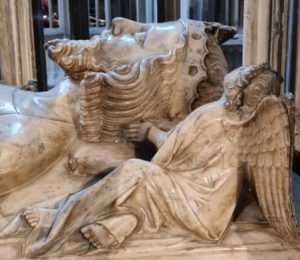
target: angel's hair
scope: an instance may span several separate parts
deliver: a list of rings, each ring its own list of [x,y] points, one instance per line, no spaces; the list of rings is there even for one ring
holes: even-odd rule
[[[243,71],[239,78],[231,85],[226,89],[225,94],[227,100],[226,105],[227,110],[231,111],[239,108],[243,103],[242,99],[244,98],[244,91],[255,79],[255,83],[259,88],[263,94],[268,94],[279,95],[280,87],[280,83],[281,81],[279,75],[274,71],[273,71],[268,63],[262,63],[254,66],[250,66],[244,71]]]
[[[272,83],[277,83],[273,85],[275,89],[271,90],[273,94],[278,94],[279,89],[277,89],[279,78],[278,74],[274,71],[272,71],[270,65],[267,63],[262,63],[251,67],[242,74],[240,78],[236,81],[233,87],[237,87],[241,89],[244,89],[248,87],[253,79],[260,75],[264,74],[263,75],[268,77],[270,79],[265,81],[265,82],[267,86],[262,86],[265,87],[269,86],[273,88]]]

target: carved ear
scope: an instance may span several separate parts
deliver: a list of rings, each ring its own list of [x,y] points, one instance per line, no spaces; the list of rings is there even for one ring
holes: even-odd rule
[[[205,32],[208,34],[215,35],[218,40],[220,44],[224,43],[224,42],[233,37],[236,33],[237,32],[235,27],[223,25],[219,23],[213,22],[204,22],[204,23],[207,27],[205,28]]]

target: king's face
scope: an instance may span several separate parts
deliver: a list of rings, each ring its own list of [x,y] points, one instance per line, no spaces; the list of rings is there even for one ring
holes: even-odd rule
[[[167,54],[169,50],[184,43],[181,35],[185,32],[185,26],[180,20],[174,22],[170,22],[155,24],[143,24],[135,27],[131,30],[123,32],[118,26],[119,23],[115,23],[113,30],[105,30],[99,35],[94,37],[90,40],[83,41],[61,40],[48,41],[47,48],[49,56],[63,68],[68,73],[69,71],[76,72],[83,71],[86,67],[90,67],[89,64],[94,64],[102,71],[108,70],[114,67],[122,65],[131,65],[146,58],[157,56],[163,54]],[[128,27],[132,26],[135,22],[124,19],[121,26],[125,26],[128,22]],[[102,67],[99,65],[103,63]]]
[[[126,32],[123,33],[117,29],[118,23],[115,24],[114,30],[105,31],[100,35],[100,39],[104,39],[103,50],[109,59],[117,59],[122,64],[133,64],[136,62],[148,57],[155,56],[166,53],[171,49],[178,46],[183,42],[180,36],[185,30],[184,25],[179,20],[174,22],[171,22],[155,24],[144,24],[144,26],[136,27],[136,30],[130,30],[130,33]],[[124,19],[123,27],[128,20]],[[129,21],[128,27],[133,23]]]

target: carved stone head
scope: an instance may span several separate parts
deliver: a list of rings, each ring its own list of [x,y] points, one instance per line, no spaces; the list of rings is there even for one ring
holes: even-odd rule
[[[181,80],[183,85],[189,85],[179,91],[186,95],[190,102],[195,101],[197,106],[216,99],[221,95],[222,91],[221,87],[223,79],[227,71],[227,64],[219,45],[233,36],[236,32],[234,28],[216,23],[206,23],[198,21],[186,20],[154,24],[144,24],[136,22],[123,18],[115,18],[112,22],[112,29],[103,31],[100,35],[95,36],[90,40],[85,41],[57,40],[50,41],[45,45],[51,59],[58,63],[71,78],[78,79],[83,78],[86,71],[106,72],[115,71],[122,74],[128,72],[135,64],[143,62],[146,63],[151,61],[154,57],[158,58],[177,48],[182,48],[182,54],[178,57],[177,62],[182,66],[179,70]]]
[[[278,95],[279,93],[280,82],[279,77],[277,73],[271,70],[270,65],[266,63],[264,63],[254,66],[244,66],[237,69],[226,75],[224,83],[226,102],[225,106],[228,111],[236,111],[241,109],[245,112],[249,113],[254,110],[263,98],[267,95]]]
[[[72,79],[81,81],[81,110],[80,125],[84,125],[83,129],[93,129],[98,141],[104,132],[113,135],[109,140],[118,141],[120,136],[120,125],[142,119],[150,121],[165,119],[172,120],[176,118],[182,119],[196,107],[220,98],[223,92],[222,82],[227,71],[227,64],[219,44],[233,36],[235,32],[234,28],[215,23],[206,23],[198,21],[186,20],[154,24],[144,24],[121,18],[117,18],[112,21],[112,30],[107,30],[87,41],[57,40],[48,42],[47,47],[49,56],[63,68]],[[100,108],[96,112],[94,104],[91,109],[88,103],[93,98]],[[92,120],[90,116],[92,112],[96,115]],[[93,73],[98,75],[93,78]],[[86,124],[92,125],[86,128]],[[88,119],[83,118],[87,115]]]

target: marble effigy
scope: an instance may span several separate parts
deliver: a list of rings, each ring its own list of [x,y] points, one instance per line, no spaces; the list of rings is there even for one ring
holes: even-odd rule
[[[188,114],[196,106],[218,99],[222,94],[222,81],[227,70],[227,65],[219,45],[235,33],[234,28],[215,24],[205,24],[201,22],[180,20],[176,22],[157,24],[142,24],[119,18],[113,20],[113,28],[87,41],[54,40],[47,44],[48,55],[61,66],[69,77],[49,92],[35,94],[5,87],[1,87],[1,129],[6,138],[1,143],[1,148],[7,152],[0,157],[2,167],[1,176],[1,194],[9,193],[12,189],[39,177],[66,152],[70,153],[67,168],[71,174],[94,174],[117,165],[126,159],[134,157],[133,147],[122,135],[122,126],[134,121],[145,120],[152,122],[164,129],[169,129]],[[20,136],[16,129],[22,127],[25,137],[19,140]],[[33,161],[33,157],[35,163],[26,164],[25,162]],[[57,147],[50,145],[56,143]],[[44,139],[41,135],[48,136]]]
[[[121,18],[116,18],[111,29],[87,41],[54,40],[46,45],[49,56],[64,69],[69,78],[51,91],[44,93],[25,92],[11,87],[1,87],[1,156],[1,213],[0,253],[10,259],[34,258],[63,259],[96,259],[100,257],[111,259],[137,258],[188,259],[220,259],[226,257],[232,259],[258,259],[263,255],[267,257],[276,249],[278,259],[294,258],[299,251],[298,232],[291,192],[291,164],[293,141],[293,100],[279,96],[279,79],[267,64],[242,67],[226,75],[226,62],[218,45],[235,34],[233,28],[214,23],[181,20],[162,24],[142,24]],[[135,159],[133,144],[146,140],[154,144],[158,149],[151,161]],[[259,206],[253,202],[245,208],[250,189]]]

